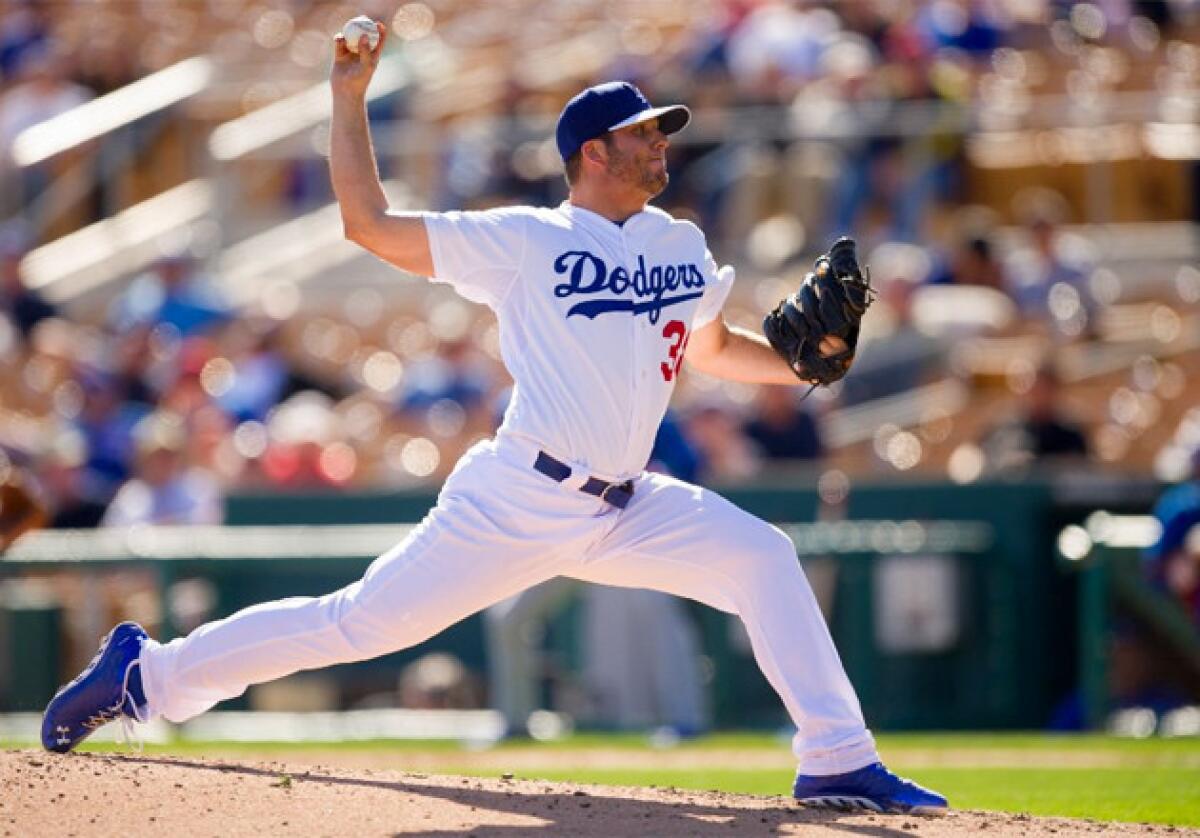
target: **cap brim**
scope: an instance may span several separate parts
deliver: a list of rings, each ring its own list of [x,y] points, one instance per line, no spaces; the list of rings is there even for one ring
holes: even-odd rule
[[[659,129],[665,134],[672,134],[679,131],[689,123],[691,116],[689,109],[682,105],[673,105],[665,107],[651,108],[637,113],[614,125],[610,126],[607,130],[611,131],[621,129],[657,118],[659,122]]]

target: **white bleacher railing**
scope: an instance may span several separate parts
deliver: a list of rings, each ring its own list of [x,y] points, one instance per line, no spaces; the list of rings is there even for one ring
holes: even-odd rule
[[[108,94],[82,104],[48,120],[29,127],[15,138],[12,151],[13,161],[20,167],[33,166],[63,152],[101,137],[151,114],[181,102],[205,90],[214,78],[215,64],[210,58],[198,55],[142,78]]]
[[[119,213],[64,236],[32,251],[22,263],[27,286],[40,291],[52,302],[64,303],[93,291],[112,281],[141,269],[162,255],[159,244],[162,239],[187,228],[210,215],[214,205],[213,187],[206,179],[196,179],[175,187]]]

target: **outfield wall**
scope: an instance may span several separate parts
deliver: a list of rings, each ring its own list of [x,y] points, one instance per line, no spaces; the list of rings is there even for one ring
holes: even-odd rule
[[[1064,524],[1083,517],[1089,505],[1067,500],[1047,482],[958,485],[937,484],[856,486],[841,510],[820,509],[816,492],[767,485],[724,492],[743,508],[781,525],[795,541],[871,724],[878,729],[988,729],[1041,727],[1077,682],[1076,577],[1056,562],[1055,537]],[[210,580],[216,593],[214,617],[266,599],[325,593],[357,578],[373,557],[430,507],[432,494],[397,494],[237,497],[228,502],[229,527],[211,533],[168,531],[157,541],[147,533],[91,532],[34,534],[0,562],[0,573],[11,579],[66,571],[90,574],[133,565],[154,572],[161,590],[189,577]],[[7,607],[0,642],[0,706],[9,710],[34,710],[64,676],[57,641],[64,620],[50,602],[34,607]],[[781,707],[724,614],[693,605],[712,673],[711,698],[717,726],[771,726],[786,723]],[[419,647],[369,662],[330,669],[343,700],[394,687],[399,669],[431,650],[450,651],[477,675],[485,669],[482,620],[476,615]],[[579,665],[578,612],[571,609],[553,620],[547,637],[568,667]],[[325,555],[308,548],[323,539],[337,547]],[[169,619],[159,629],[164,636],[174,633]],[[229,706],[247,707],[245,697]]]

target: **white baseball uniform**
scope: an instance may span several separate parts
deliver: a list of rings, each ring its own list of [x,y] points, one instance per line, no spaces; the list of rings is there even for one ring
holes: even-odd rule
[[[165,644],[147,643],[140,658],[149,713],[181,722],[256,684],[299,671],[378,656],[421,642],[468,615],[546,579],[562,576],[620,586],[648,588],[694,599],[739,616],[747,628],[757,661],[798,727],[793,747],[805,774],[835,774],[859,768],[879,759],[856,699],[788,536],[704,488],[643,470],[672,391],[690,333],[717,318],[733,280],[733,270],[718,269],[698,228],[650,207],[620,225],[566,202],[557,208],[515,208],[425,215],[436,278],[497,312],[503,358],[515,382],[514,394],[495,439],[479,443],[464,455],[442,488],[436,505],[407,539],[372,563],[363,579],[325,597],[288,599],[252,607]],[[632,482],[633,494],[623,508],[580,489],[589,481]]]

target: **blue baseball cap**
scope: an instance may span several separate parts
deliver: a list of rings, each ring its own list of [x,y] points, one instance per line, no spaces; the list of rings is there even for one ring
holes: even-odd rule
[[[687,125],[690,120],[690,111],[685,106],[677,105],[655,108],[635,86],[627,82],[608,82],[585,89],[568,102],[559,117],[556,130],[556,139],[559,152],[564,162],[576,153],[584,143],[611,131],[656,118],[664,134],[673,134]]]

